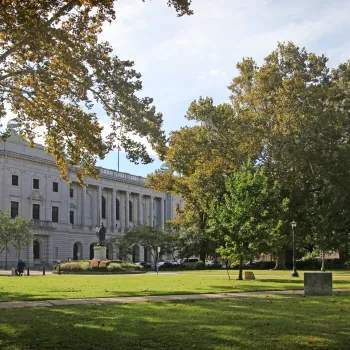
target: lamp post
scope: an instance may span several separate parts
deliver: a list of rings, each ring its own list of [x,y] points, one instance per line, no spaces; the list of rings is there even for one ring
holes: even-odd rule
[[[157,247],[157,266],[156,264],[157,270],[157,274],[158,276],[158,271],[159,265],[158,267],[159,261],[159,255],[161,247]]]
[[[295,230],[297,223],[293,220],[291,223],[293,234],[293,271],[291,276],[294,277],[299,277],[298,273],[296,269],[296,241]]]

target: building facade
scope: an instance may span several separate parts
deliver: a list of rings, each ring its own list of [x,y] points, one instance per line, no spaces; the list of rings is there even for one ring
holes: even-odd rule
[[[114,237],[121,238],[126,229],[138,224],[164,227],[165,221],[173,219],[176,214],[175,208],[184,206],[181,199],[168,193],[159,193],[145,187],[145,178],[100,167],[100,176],[98,180],[86,179],[86,186],[82,186],[77,182],[74,171],[69,174],[70,183],[63,181],[52,157],[39,144],[33,149],[13,132],[11,137],[4,142],[0,140],[0,207],[2,211],[10,210],[12,217],[16,215],[32,219],[32,228],[34,235],[34,241],[20,252],[13,250],[7,253],[8,266],[16,264],[19,258],[26,261],[29,265],[52,265],[55,261],[78,260],[93,258],[93,246],[97,243],[96,230],[102,222],[106,229],[106,238]],[[151,255],[143,246],[135,246],[133,256],[128,258],[137,261],[151,261]],[[116,246],[108,246],[107,255],[109,259],[125,258]],[[0,266],[4,265],[6,252],[1,252],[0,257]]]

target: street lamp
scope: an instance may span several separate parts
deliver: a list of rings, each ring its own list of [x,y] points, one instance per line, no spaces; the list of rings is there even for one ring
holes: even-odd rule
[[[158,267],[159,261],[159,255],[161,248],[162,247],[157,247],[157,266],[156,264],[157,270],[157,274],[158,276],[158,271],[159,265]]]
[[[296,269],[296,241],[295,230],[297,223],[293,220],[291,223],[292,228],[293,232],[293,271],[291,276],[294,277],[299,277],[298,273]]]

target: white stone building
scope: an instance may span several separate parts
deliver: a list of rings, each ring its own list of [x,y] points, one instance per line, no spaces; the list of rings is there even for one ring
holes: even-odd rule
[[[145,187],[145,178],[112,170],[101,168],[99,180],[86,179],[87,186],[82,186],[77,182],[74,172],[68,175],[72,183],[67,183],[60,178],[58,169],[52,157],[39,145],[32,149],[14,133],[6,142],[0,141],[0,207],[2,211],[10,210],[13,217],[17,215],[32,219],[34,235],[33,243],[20,252],[10,251],[7,256],[9,266],[13,266],[20,258],[30,265],[51,265],[59,259],[63,261],[70,259],[77,260],[93,258],[93,246],[97,241],[95,229],[103,222],[106,229],[106,238],[122,236],[126,227],[131,227],[139,223],[163,227],[166,220],[174,219],[176,205],[182,208],[183,204],[179,198],[167,193],[159,193]],[[140,246],[135,246],[132,260],[137,261],[151,261],[150,252]],[[107,257],[111,259],[122,258],[121,253],[114,247],[108,247]],[[0,256],[0,267],[5,265],[5,251]]]

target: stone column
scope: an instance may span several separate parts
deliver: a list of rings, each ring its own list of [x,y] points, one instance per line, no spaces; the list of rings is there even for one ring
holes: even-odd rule
[[[113,231],[116,227],[116,193],[114,189],[112,189],[112,197],[111,214],[111,226],[113,227]]]
[[[154,201],[153,196],[150,196],[150,206],[149,210],[150,208],[149,214],[150,212],[149,216],[150,214],[149,222],[149,226],[153,227],[153,203]]]
[[[52,237],[50,234],[47,238],[47,256],[48,264],[51,265],[52,265],[53,258],[52,253]]]
[[[87,186],[82,186],[82,202],[81,209],[82,207],[81,214],[81,224],[84,228],[86,221],[86,202],[87,190]]]
[[[160,200],[161,209],[160,207],[160,225],[162,229],[163,230],[164,230],[164,226],[165,222],[164,217],[164,205],[165,201],[162,197]]]
[[[67,189],[66,193],[67,199],[66,205],[64,205],[66,212],[64,216],[67,218],[65,220],[64,218],[64,223],[70,224],[70,204],[71,200],[70,195],[70,185],[71,184],[67,183]],[[64,183],[62,180],[62,184]],[[63,202],[64,204],[64,201]]]
[[[45,213],[45,220],[47,221],[51,221],[51,194],[52,188],[50,188],[50,177],[47,175],[45,175],[46,180],[46,184],[45,207],[46,208]],[[60,219],[59,217],[59,221],[61,221]],[[59,215],[61,214],[60,212]]]
[[[129,192],[125,192],[125,228],[128,229],[129,227]]]
[[[27,262],[31,267],[31,265],[33,262],[33,241],[32,241],[28,244],[27,249],[28,249],[27,252],[28,253],[27,258]]]
[[[142,208],[143,210],[142,205],[142,195],[140,192],[138,195],[138,221],[140,225],[143,223],[143,213]]]
[[[98,207],[97,214],[97,226],[100,226],[102,222],[102,190],[101,186],[98,186],[97,203],[97,209]]]

